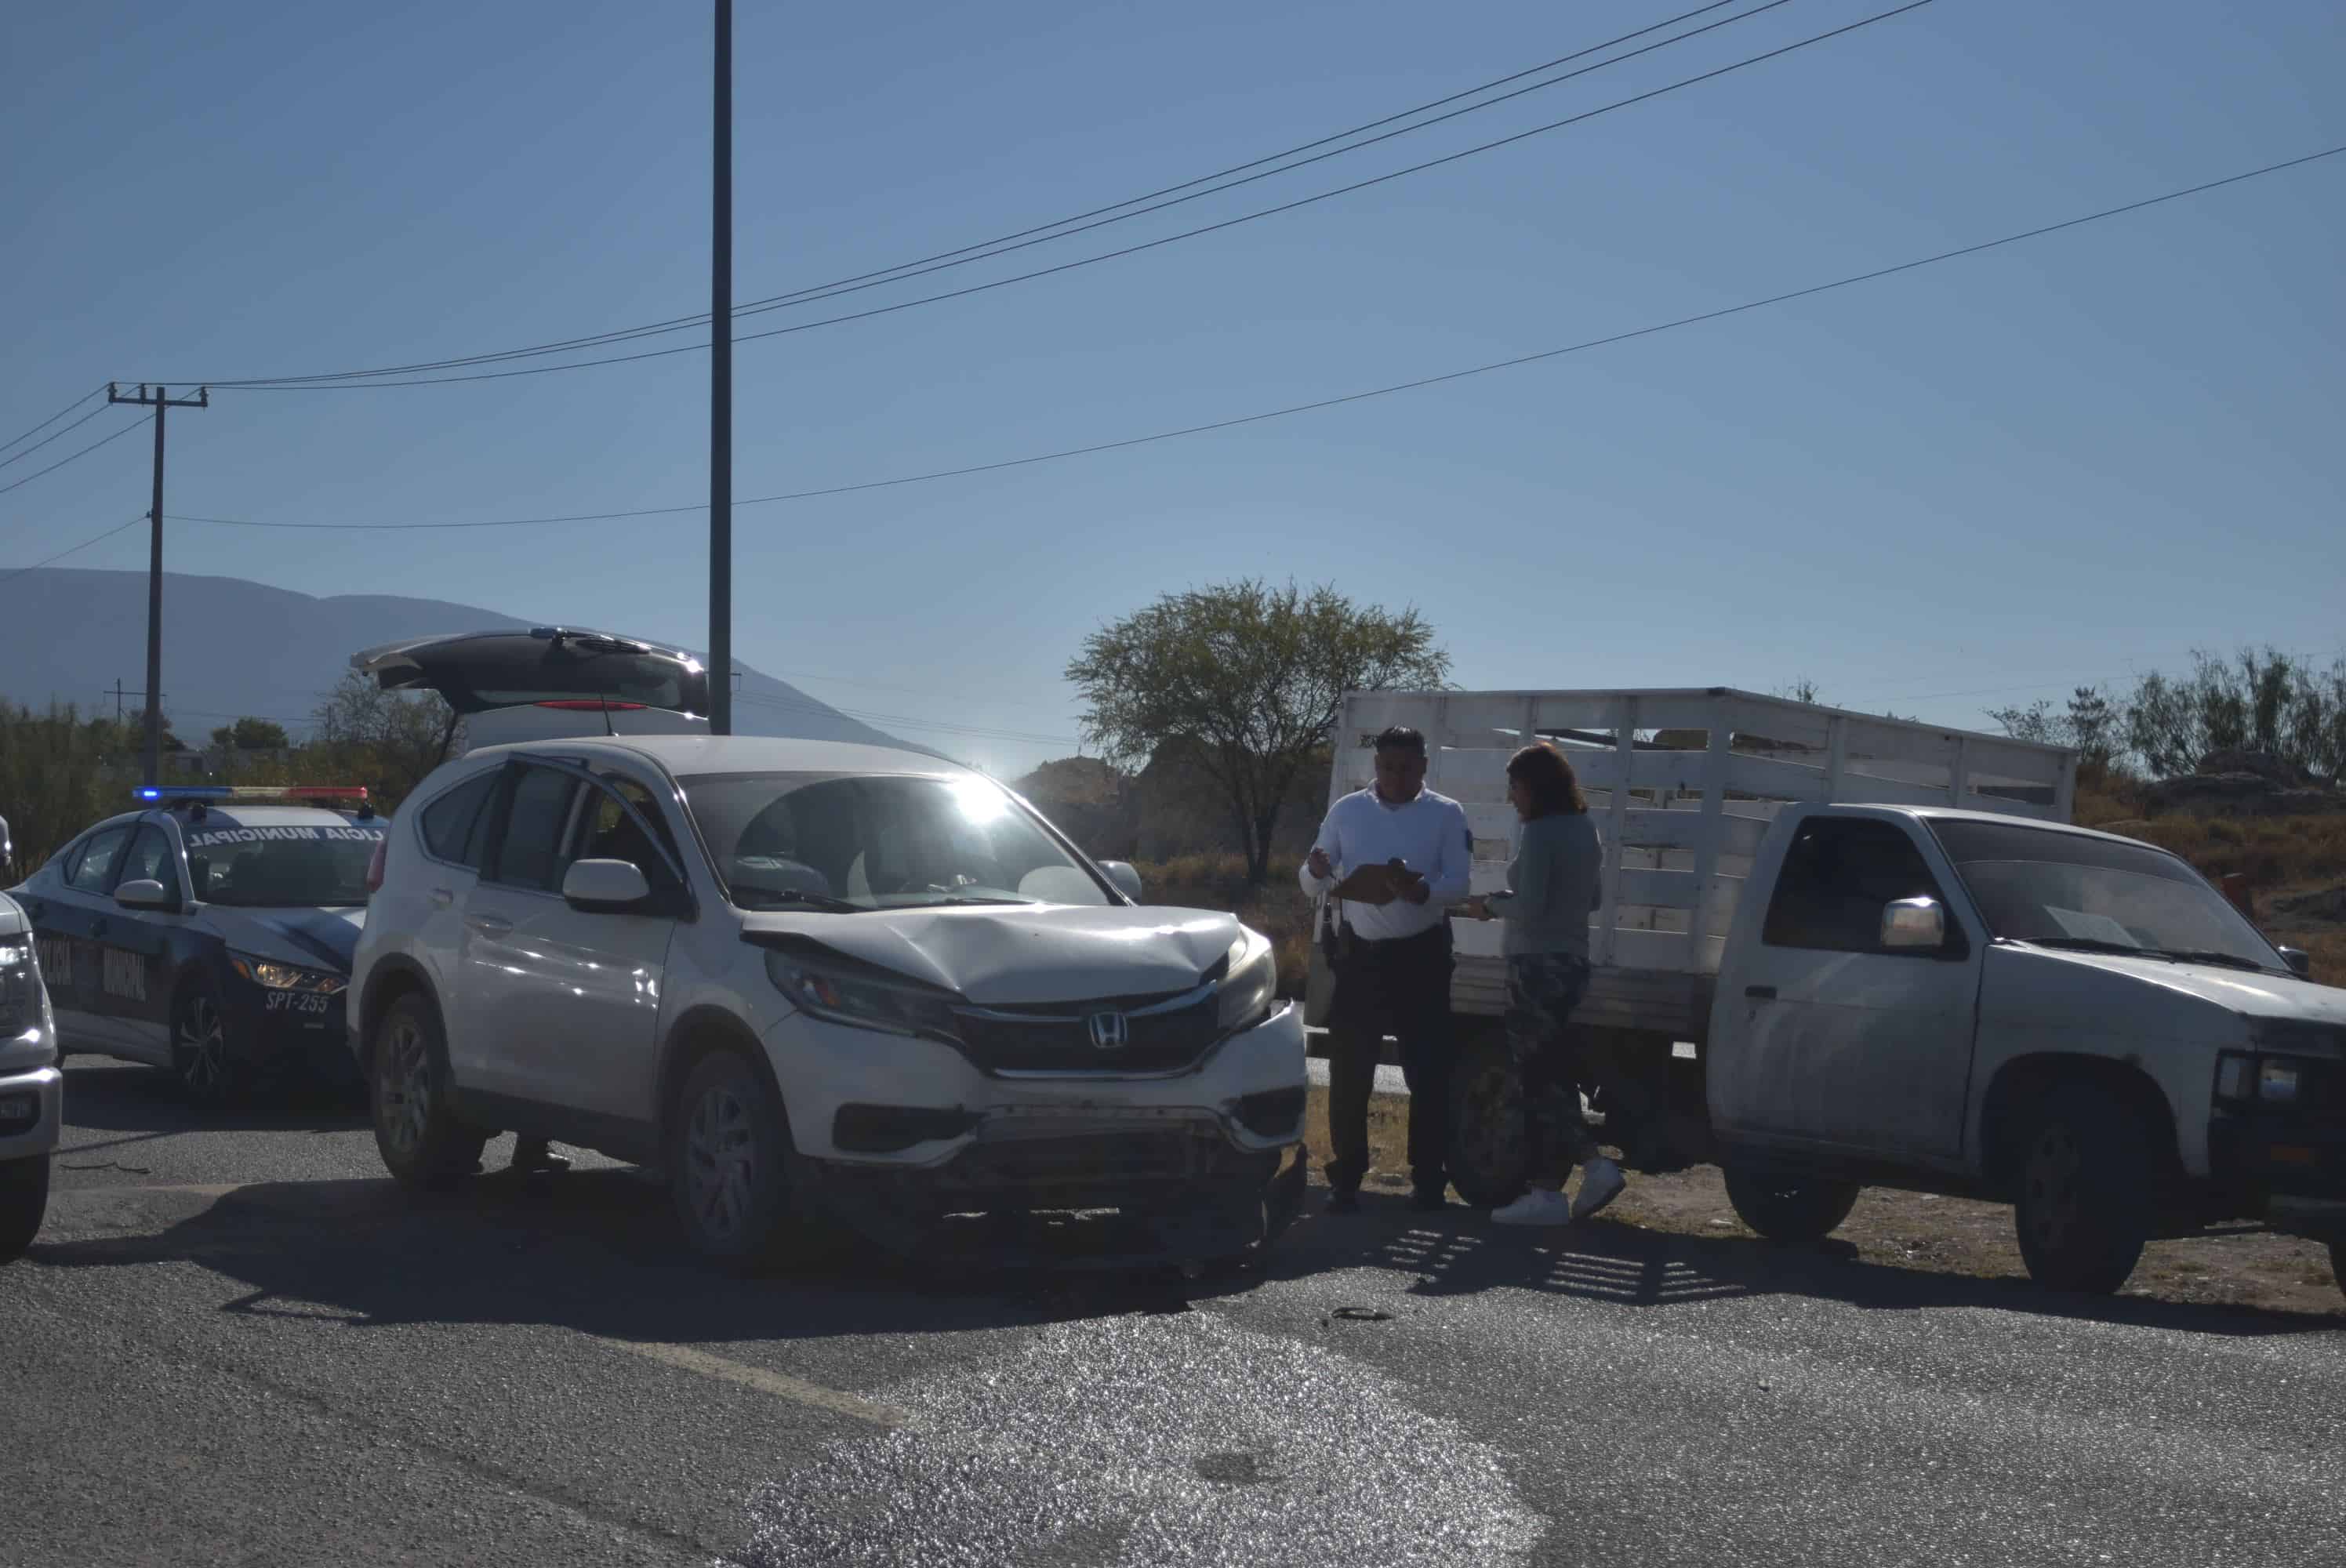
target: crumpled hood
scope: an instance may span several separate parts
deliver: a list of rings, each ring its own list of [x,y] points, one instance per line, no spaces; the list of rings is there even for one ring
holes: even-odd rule
[[[207,908],[210,922],[232,950],[275,961],[349,975],[352,968],[352,955],[366,913],[363,906],[345,908],[235,908],[213,905]]]
[[[744,940],[805,952],[811,944],[953,991],[979,1004],[1044,1003],[1167,993],[1196,986],[1209,969],[1224,958],[1243,927],[1232,915],[1204,911],[1129,907],[985,906],[857,913],[755,913],[743,916]]]
[[[2294,1020],[2346,1028],[2346,991],[2298,979],[2204,964],[2181,963],[2148,957],[2137,958],[2119,954],[2032,948],[2025,950],[2034,958],[2086,968],[2108,976],[2156,986],[2183,999],[2204,1003],[2250,1019]]]

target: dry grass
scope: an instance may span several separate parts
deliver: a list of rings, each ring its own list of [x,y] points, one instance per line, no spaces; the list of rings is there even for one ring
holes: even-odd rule
[[[1280,994],[1298,998],[1303,993],[1311,937],[1311,905],[1298,885],[1296,862],[1273,860],[1265,887],[1251,890],[1246,884],[1244,858],[1234,854],[1192,854],[1160,862],[1137,864],[1148,902],[1229,912],[1271,939],[1278,952]]]

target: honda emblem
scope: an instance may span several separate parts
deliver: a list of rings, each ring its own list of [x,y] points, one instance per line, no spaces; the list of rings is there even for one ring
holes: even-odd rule
[[[1120,1050],[1129,1043],[1129,1026],[1127,1015],[1119,1012],[1104,1012],[1091,1014],[1087,1020],[1091,1042],[1095,1048],[1103,1051]]]

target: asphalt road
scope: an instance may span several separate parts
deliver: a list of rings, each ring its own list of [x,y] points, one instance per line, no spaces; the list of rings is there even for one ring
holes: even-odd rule
[[[2217,1309],[2079,1301],[1745,1243],[1659,1236],[1602,1221],[1556,1237],[1496,1231],[1472,1211],[1429,1217],[1373,1198],[1362,1217],[1300,1222],[1261,1278],[1199,1288],[1164,1278],[925,1278],[848,1255],[742,1282],[684,1258],[659,1192],[604,1161],[551,1178],[486,1177],[445,1199],[410,1203],[382,1177],[367,1131],[331,1105],[199,1117],[147,1071],[76,1060],[68,1070],[72,1131],[46,1231],[27,1259],[0,1271],[0,1563],[1017,1564],[1444,1564],[2338,1563],[2346,1548],[2346,1339],[2310,1322]]]

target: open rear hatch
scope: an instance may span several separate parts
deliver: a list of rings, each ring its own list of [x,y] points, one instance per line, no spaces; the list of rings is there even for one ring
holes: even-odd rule
[[[690,654],[637,639],[586,629],[556,626],[415,637],[353,654],[351,664],[386,691],[435,691],[463,717],[468,747],[604,734],[706,734],[709,701],[709,673]]]

